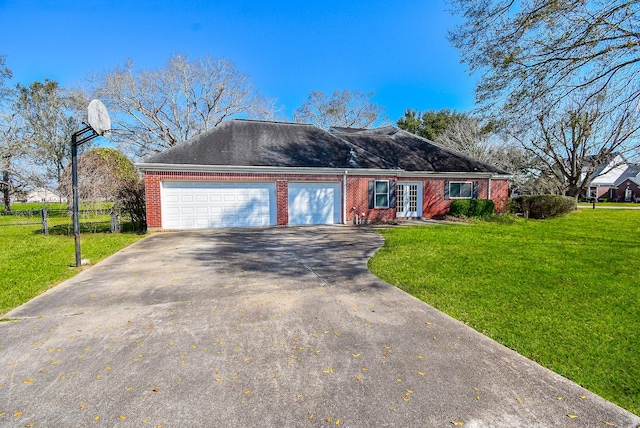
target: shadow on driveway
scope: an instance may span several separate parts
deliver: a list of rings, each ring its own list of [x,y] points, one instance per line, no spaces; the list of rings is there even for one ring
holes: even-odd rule
[[[366,261],[383,243],[382,237],[365,229],[342,227],[300,227],[296,228],[235,229],[153,234],[7,314],[16,321],[0,323],[0,424],[7,426],[85,426],[89,424],[169,426],[368,426],[444,427],[462,423],[472,427],[518,426],[559,427],[636,426],[640,419],[494,342],[368,273]]]

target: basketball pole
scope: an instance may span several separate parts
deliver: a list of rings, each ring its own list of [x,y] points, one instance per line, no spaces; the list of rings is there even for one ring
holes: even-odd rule
[[[77,147],[91,140],[99,135],[91,126],[87,125],[86,127],[79,131],[72,134],[71,148],[72,156],[72,181],[73,203],[73,230],[75,245],[75,265],[77,268],[81,267],[82,261],[81,257],[80,236],[79,209],[78,183],[77,170]]]

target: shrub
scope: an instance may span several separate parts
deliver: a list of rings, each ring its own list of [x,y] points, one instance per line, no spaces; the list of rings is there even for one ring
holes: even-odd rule
[[[481,218],[486,218],[494,214],[495,209],[495,205],[493,201],[489,199],[472,199],[471,202],[470,213],[470,217]]]
[[[555,217],[573,211],[577,210],[577,200],[571,197],[556,195],[522,195],[512,200],[510,204],[510,209],[512,213],[523,213],[525,217],[535,219],[542,219]]]
[[[143,232],[147,230],[145,197],[145,190],[144,181],[139,177],[135,179],[128,180],[122,183],[118,188],[116,197],[117,205],[121,207],[123,211],[131,216],[133,229],[138,232]]]
[[[449,210],[449,214],[456,217],[470,217],[469,213],[470,211],[470,201],[472,200],[466,199],[456,199],[451,202]]]
[[[495,206],[493,200],[483,199],[458,199],[451,202],[449,214],[456,217],[479,218],[486,218],[494,214]]]

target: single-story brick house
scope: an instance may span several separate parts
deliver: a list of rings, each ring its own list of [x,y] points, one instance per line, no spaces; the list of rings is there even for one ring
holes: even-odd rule
[[[430,141],[391,126],[374,129],[336,128],[326,131],[312,125],[235,119],[226,122],[186,142],[150,157],[137,166],[145,173],[147,220],[150,229],[171,229],[349,223],[394,219],[400,217],[431,217],[448,212],[450,201],[457,198],[493,199],[499,212],[506,209],[509,174],[497,168],[443,148]]]

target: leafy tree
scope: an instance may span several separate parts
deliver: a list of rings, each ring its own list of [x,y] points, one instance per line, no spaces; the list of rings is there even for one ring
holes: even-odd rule
[[[265,99],[254,90],[249,76],[239,71],[231,61],[207,56],[193,60],[179,54],[174,54],[166,65],[157,69],[135,71],[131,61],[101,76],[94,76],[95,95],[104,101],[112,115],[112,124],[120,128],[112,136],[113,140],[122,144],[123,148],[140,156],[151,154],[170,148],[220,124],[225,119],[242,114],[254,117],[267,117],[274,114],[273,101]]]
[[[12,73],[6,66],[6,58],[0,55],[0,170],[1,174],[0,179],[0,191],[2,194],[3,203],[6,211],[10,211],[11,207],[11,201],[10,197],[14,187],[14,178],[15,174],[13,169],[14,159],[18,154],[17,152],[16,125],[17,120],[14,114],[6,110],[4,102],[10,93],[5,87],[5,80],[12,78]]]
[[[11,196],[15,193],[23,188],[28,181],[25,175],[26,171],[21,168],[21,162],[26,154],[23,137],[24,128],[22,126],[19,116],[14,113],[6,111],[0,111],[0,192],[2,192],[2,197],[5,211],[11,211]]]
[[[110,148],[93,148],[78,156],[78,195],[80,200],[93,202],[98,201],[108,201],[115,202],[118,189],[124,182],[135,180],[138,176],[138,172],[131,160],[117,150]],[[72,187],[71,166],[67,165],[59,189],[70,201],[72,197]]]
[[[402,129],[430,140],[435,141],[441,135],[442,135],[449,125],[457,119],[465,116],[465,114],[456,112],[448,109],[434,110],[430,110],[420,113],[410,108],[405,111],[405,115],[397,121],[398,127]]]
[[[464,17],[464,23],[449,33],[452,44],[461,51],[463,62],[469,65],[470,72],[482,72],[476,94],[480,105],[504,105],[510,110],[526,114],[530,108],[538,112],[557,106],[569,95],[584,95],[591,97],[604,93],[615,104],[633,104],[640,95],[638,80],[640,53],[640,0],[585,0],[518,2],[511,0],[449,0],[454,13]]]
[[[370,101],[375,93],[364,93],[346,89],[342,91],[335,90],[330,98],[321,91],[312,91],[303,103],[294,113],[294,120],[299,123],[311,123],[323,129],[334,127],[367,128],[377,125],[387,120],[382,107]]]
[[[57,82],[45,78],[44,82],[34,82],[27,87],[18,84],[16,100],[14,109],[20,116],[24,126],[24,137],[29,156],[38,168],[43,169],[42,180],[44,184],[53,182],[53,187],[57,187],[61,180],[63,171],[71,156],[71,135],[84,127],[81,122],[86,116],[86,107],[88,103],[86,97],[79,93],[74,93],[60,87]]]
[[[126,155],[112,148],[92,148],[78,157],[78,187],[79,199],[90,202],[110,201],[115,203],[115,206],[130,214],[136,230],[142,231],[146,229],[146,222],[144,188],[144,183],[134,164]],[[67,201],[72,199],[72,185],[71,168],[67,167],[64,173],[60,188],[61,193],[67,196]]]

